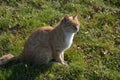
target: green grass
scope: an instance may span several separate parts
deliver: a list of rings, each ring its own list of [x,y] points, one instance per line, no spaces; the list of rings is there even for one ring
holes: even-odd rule
[[[65,60],[67,60],[70,64],[69,68],[61,65],[59,66],[55,64],[51,65],[52,64],[44,65],[35,65],[30,63],[19,61],[15,61],[11,62],[5,66],[1,67],[0,68],[0,80],[120,80],[120,1],[118,0],[2,0],[4,1],[0,1],[0,56],[10,53],[16,56],[21,54],[23,49],[24,44],[26,40],[31,33],[33,31],[37,28],[41,26],[52,25],[50,26],[55,26],[58,21],[66,14],[73,15],[78,14],[78,16],[80,23],[80,29],[79,33],[76,34],[73,44],[71,48],[65,52]]]

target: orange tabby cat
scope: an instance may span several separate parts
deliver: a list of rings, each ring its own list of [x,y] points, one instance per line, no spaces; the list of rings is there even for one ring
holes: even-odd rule
[[[71,45],[73,41],[73,36],[74,38],[75,33],[79,31],[79,22],[77,18],[77,16],[70,16],[66,15],[59,23],[55,28],[49,27],[51,26],[41,27],[39,28],[30,35],[32,36],[30,36],[25,44],[23,53],[19,59],[21,59],[31,62],[38,64],[47,64],[50,60],[54,59],[62,64],[66,65],[66,64],[64,60],[64,52],[69,48],[70,48]],[[11,59],[6,60],[8,61],[18,59],[18,57],[13,57],[12,55]],[[4,64],[4,61],[1,57],[2,61],[0,61],[1,64]],[[5,62],[6,64],[6,61]]]

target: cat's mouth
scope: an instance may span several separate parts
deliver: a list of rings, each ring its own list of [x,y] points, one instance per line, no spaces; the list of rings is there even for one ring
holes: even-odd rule
[[[79,31],[79,27],[77,26],[73,26],[73,28],[77,33]]]

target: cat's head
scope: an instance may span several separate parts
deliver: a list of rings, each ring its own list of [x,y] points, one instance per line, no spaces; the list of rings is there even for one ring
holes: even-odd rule
[[[80,26],[77,16],[78,15],[72,16],[65,15],[61,22],[61,23],[63,26],[63,28],[66,32],[75,33],[79,31],[79,24]]]

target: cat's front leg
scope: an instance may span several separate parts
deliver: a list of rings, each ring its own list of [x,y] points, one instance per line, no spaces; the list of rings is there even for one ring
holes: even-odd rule
[[[61,60],[61,64],[65,64],[64,57],[64,52],[61,52],[59,56],[60,60]]]
[[[64,61],[64,52],[59,52],[57,54],[59,55],[56,56],[56,60],[61,63],[61,64],[66,65],[68,66],[67,62]]]
[[[66,62],[64,59],[64,53],[64,52],[60,54],[62,55],[60,55],[63,61],[63,64],[67,66],[68,66],[67,60]]]

